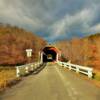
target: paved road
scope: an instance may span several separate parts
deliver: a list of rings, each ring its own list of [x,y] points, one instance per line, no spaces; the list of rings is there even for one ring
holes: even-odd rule
[[[74,73],[65,69],[61,67],[56,64],[51,64],[49,63],[41,72],[36,75],[32,75],[27,77],[21,82],[15,86],[10,89],[6,91],[0,100],[100,100],[100,88],[98,88],[88,81],[87,81],[82,78],[81,78]]]

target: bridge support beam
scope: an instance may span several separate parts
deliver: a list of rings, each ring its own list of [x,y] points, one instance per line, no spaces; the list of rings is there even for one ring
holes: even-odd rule
[[[57,52],[56,58],[56,62],[58,62],[58,54]]]
[[[40,57],[40,62],[42,65],[43,61],[43,52],[41,52]]]

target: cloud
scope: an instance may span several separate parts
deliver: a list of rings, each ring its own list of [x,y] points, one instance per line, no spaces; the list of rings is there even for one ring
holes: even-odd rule
[[[51,34],[50,38],[55,39],[62,37],[71,38],[75,36],[83,36],[94,33],[99,32],[100,32],[100,20],[97,20],[99,21],[95,23],[98,25],[93,26],[93,25],[95,22],[95,18],[97,17],[98,13],[99,5],[97,5],[93,4],[93,5],[90,6],[92,7],[88,7],[87,9],[87,7],[83,9],[78,11],[74,14],[67,14],[60,20],[59,20],[51,26],[52,33],[56,33],[52,36]]]
[[[100,31],[99,29],[100,19],[100,14],[98,13],[100,8],[100,1],[98,0],[0,0],[0,22],[5,23],[13,24],[26,29],[35,33],[43,37],[49,41],[53,41],[59,39],[67,38],[71,38],[75,36],[82,36],[94,33]]]
[[[65,17],[55,23],[54,24],[51,28],[53,34],[54,33],[56,34],[54,35],[55,37],[56,38],[60,36],[64,35],[68,33],[74,34],[78,34],[74,32],[78,32],[79,31],[84,33],[88,32],[89,29],[91,25],[93,20],[94,20],[95,15],[95,11],[94,10],[96,9],[91,8],[93,9],[89,9],[85,8],[86,9],[82,9],[82,10],[78,12],[73,15],[65,14],[67,15],[63,16]]]
[[[32,28],[33,26],[33,30],[36,30],[42,27],[40,26],[43,26],[43,23],[38,18],[34,17],[35,18],[29,18],[31,17],[26,14],[28,13],[24,13],[23,8],[24,10],[23,3],[21,1],[17,2],[19,1],[15,2],[12,0],[9,1],[9,5],[8,3],[7,5],[5,1],[8,1],[6,0],[1,0],[0,7],[0,19],[3,19],[1,20],[0,21],[2,22],[9,23],[15,25],[17,25],[23,27],[26,25],[25,29],[26,28],[28,27],[26,26],[30,26]]]
[[[97,33],[100,32],[100,23],[90,28],[90,31],[93,32]]]

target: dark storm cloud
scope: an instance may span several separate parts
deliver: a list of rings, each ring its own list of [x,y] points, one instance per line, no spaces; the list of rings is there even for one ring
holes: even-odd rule
[[[48,41],[52,41],[63,38],[70,38],[74,36],[82,36],[90,34],[97,32],[100,32],[100,16],[99,12],[100,6],[100,0],[0,0],[0,22],[4,23],[8,23],[22,27],[34,32],[41,36],[42,36],[48,40]]]

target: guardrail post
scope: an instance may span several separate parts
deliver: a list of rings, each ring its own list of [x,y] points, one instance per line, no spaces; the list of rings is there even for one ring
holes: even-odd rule
[[[70,71],[71,69],[71,64],[70,66],[71,62],[72,61],[68,61],[68,66]]]
[[[71,65],[69,65],[69,70],[71,70]]]
[[[92,71],[89,70],[88,73],[88,77],[91,78],[92,78]]]
[[[76,67],[76,72],[79,73],[79,69],[80,68]]]
[[[26,65],[25,69],[25,73],[28,73],[28,67]]]
[[[18,65],[16,68],[16,77],[20,77],[20,71]]]
[[[32,63],[31,67],[31,71],[33,71],[34,70],[33,65]]]
[[[66,65],[64,63],[64,68],[66,68]]]

